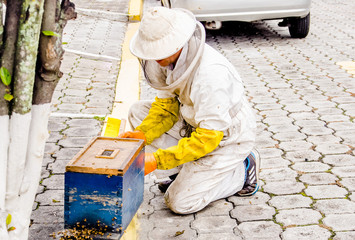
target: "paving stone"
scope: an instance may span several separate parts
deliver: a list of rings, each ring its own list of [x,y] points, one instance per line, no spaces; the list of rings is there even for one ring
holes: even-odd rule
[[[220,199],[222,200],[218,200],[211,203],[206,207],[204,209],[197,213],[196,214],[197,217],[204,216],[224,216],[229,217],[229,213],[233,208],[233,204],[229,202],[228,202],[224,199]]]
[[[265,205],[243,205],[239,206],[236,206],[231,212],[231,217],[237,219],[238,222],[254,221],[261,220],[270,220],[272,219],[274,214],[275,214],[275,209],[269,206]]]
[[[286,159],[291,161],[294,162],[314,161],[318,161],[321,157],[321,156],[318,152],[311,150],[304,150],[306,151],[302,151],[288,152],[286,154]]]
[[[258,205],[265,204],[270,200],[270,196],[267,194],[260,191],[257,192],[257,193],[252,196],[246,197],[244,197],[232,196],[228,198],[228,201],[232,202],[235,206],[246,205]]]
[[[305,151],[311,149],[312,145],[313,146],[311,143],[304,141],[295,141],[285,142],[286,141],[279,143],[280,148],[284,150],[285,151],[298,151],[303,150]]]
[[[313,112],[299,112],[295,113],[291,113],[289,116],[293,118],[295,120],[309,120],[316,119],[320,116],[319,115]]]
[[[55,143],[47,143],[46,142],[44,151],[45,155],[46,153],[51,155],[55,153],[55,152],[59,150],[60,147]]]
[[[76,148],[64,147],[66,148],[61,148],[53,154],[53,157],[57,158],[55,159],[58,160],[69,160],[73,159],[73,157],[82,149],[80,148]]]
[[[322,216],[318,211],[316,211],[311,209],[303,208],[300,208],[296,209],[292,209],[280,210],[278,214],[276,216],[276,221],[281,223],[286,226],[293,225],[300,225],[317,224],[320,218],[321,220]]]
[[[335,185],[316,185],[314,186],[308,186],[305,192],[307,195],[312,197],[315,199],[337,198],[344,198],[348,193],[345,189]]]
[[[332,172],[341,178],[348,177],[355,177],[355,166],[348,166],[344,167],[334,167],[332,170]]]
[[[317,209],[326,215],[333,214],[351,213],[355,213],[355,203],[350,201],[346,199],[328,199],[324,200],[317,200],[317,201],[314,205]]]
[[[260,157],[261,159],[266,158],[280,158],[282,155],[282,151],[280,149],[270,148],[262,148],[258,149],[258,150],[260,154]]]
[[[355,229],[355,214],[330,214],[323,219],[323,223],[328,226],[332,228],[332,230],[337,231],[354,231]]]
[[[308,197],[303,196],[300,194],[296,195],[292,195],[278,196],[271,197],[273,198],[268,202],[277,209],[279,210],[284,209],[305,208],[309,208],[313,201]]]
[[[313,109],[310,107],[305,105],[299,104],[290,104],[286,106],[283,108],[291,113],[300,112],[312,111],[311,110]]]
[[[64,206],[40,206],[39,208],[32,212],[31,219],[32,221],[33,219],[33,223],[48,224],[63,224],[64,222]]]
[[[323,115],[319,117],[321,118],[320,119],[327,122],[328,123],[336,122],[338,121],[342,121],[346,122],[351,120],[350,119],[348,116],[342,115]]]
[[[63,103],[57,106],[58,112],[69,113],[77,113],[81,112],[82,109],[84,109],[84,105],[82,104]]]
[[[56,144],[63,136],[60,132],[48,132],[50,133],[49,137],[46,142],[47,143],[52,143]]]
[[[278,168],[283,168],[288,166],[292,163],[289,161],[284,159],[279,157],[280,158],[262,158],[261,160],[260,167],[261,169]]]
[[[326,171],[330,169],[330,166],[326,164],[319,162],[314,161],[312,162],[298,162],[293,165],[292,166],[293,169],[298,171],[305,172],[322,172]]]
[[[67,159],[69,160],[56,160],[55,162],[49,163],[47,169],[53,174],[60,174],[65,172],[65,168],[67,164],[68,164],[71,159]]]
[[[275,133],[290,132],[298,131],[300,128],[298,126],[292,125],[285,125],[280,124],[276,125],[272,125],[268,127],[268,130],[271,132]]]
[[[96,128],[90,127],[83,127],[86,125],[79,127],[70,127],[67,129],[63,131],[63,134],[69,137],[73,137],[71,136],[78,137],[91,137],[98,136],[98,133],[101,131]]]
[[[43,179],[42,185],[46,187],[49,190],[64,190],[64,175],[62,174],[60,175],[53,175],[48,178]]]
[[[301,131],[307,135],[311,136],[328,135],[334,133],[334,130],[330,129],[331,128],[321,127],[307,127],[309,126],[302,128]]]
[[[331,234],[327,229],[314,225],[309,226],[295,227],[290,227],[285,230],[281,235],[283,240],[292,240],[296,239],[298,240],[319,239],[319,240],[323,239],[325,240],[330,238]]]
[[[335,132],[335,135],[340,137],[344,140],[343,144],[353,145],[355,144],[355,140],[354,136],[355,134],[355,130],[349,129],[350,130],[343,131],[339,131]]]
[[[37,195],[35,201],[39,203],[40,206],[64,206],[64,192],[61,190],[47,190],[42,193]]]
[[[259,115],[266,117],[274,117],[287,116],[288,112],[283,110],[279,110],[280,109],[276,110],[270,110],[260,111]],[[276,99],[265,98],[267,99],[263,100],[261,100],[265,102],[266,101],[276,101]],[[252,101],[255,101],[255,99],[252,99]]]
[[[286,116],[287,117],[268,117],[263,120],[263,122],[267,124],[272,125],[276,124],[276,125],[281,123],[287,125],[292,124],[293,120],[293,119]]]
[[[52,239],[53,233],[55,233],[62,232],[64,228],[64,224],[54,224],[51,222],[47,222],[45,223],[41,223],[37,224],[37,223],[31,225],[29,229],[29,240],[39,240]]]
[[[157,223],[161,221],[161,219],[164,219],[164,226],[167,227],[173,226],[178,227],[188,227],[194,219],[194,217],[192,214],[186,215],[180,215],[176,214],[169,210],[168,211],[156,210],[153,214],[149,216],[149,220]],[[160,226],[155,226],[158,227]]]
[[[275,147],[278,143],[278,142],[274,140],[270,137],[261,137],[257,139],[255,143],[256,147],[256,148],[269,147]]]
[[[155,211],[162,210],[171,210],[166,206],[165,201],[163,196],[156,196],[156,197],[150,200],[150,204],[153,206]]]
[[[260,178],[268,182],[272,181],[289,180],[295,180],[295,179],[297,176],[297,172],[289,168],[277,168],[273,169],[262,169],[260,173]]]
[[[323,162],[329,164],[333,165],[334,166],[351,166],[355,165],[355,157],[347,154],[340,154],[338,155],[327,155],[323,158]]]
[[[288,132],[278,133],[273,136],[274,139],[281,141],[290,141],[305,140],[307,136],[304,134],[297,131],[293,132]]]
[[[58,142],[58,146],[59,145],[65,148],[81,148],[85,146],[92,138],[90,137],[68,137],[64,139],[63,139]]]
[[[309,185],[318,185],[331,184],[335,184],[338,179],[336,176],[330,173],[309,173],[307,174],[302,174],[299,179],[301,181]]]
[[[192,229],[197,229],[198,233],[222,233],[231,232],[232,234],[234,227],[238,226],[237,225],[236,220],[229,218],[224,217],[226,216],[203,216],[196,218],[191,224]]]
[[[99,122],[98,120],[91,118],[75,118],[68,120],[66,123],[71,127],[86,127],[97,128],[101,128],[100,120]]]
[[[265,192],[277,195],[282,195],[300,193],[305,188],[304,184],[303,184],[299,182],[287,180],[283,180],[285,181],[273,182],[267,182],[263,188],[264,192]]]
[[[351,240],[355,239],[355,231],[350,231],[346,232],[335,232],[335,237],[332,239],[337,240]]]
[[[282,105],[277,103],[271,103],[267,104],[256,104],[255,107],[257,109],[260,111],[271,110],[280,110],[282,107]]]
[[[317,146],[316,149],[316,150],[322,154],[326,155],[327,154],[341,154],[346,153],[351,149],[346,145],[342,144],[330,143],[324,143],[322,144]]]
[[[280,239],[280,234],[282,231],[280,225],[273,223],[275,222],[269,221],[257,221],[253,222],[244,222],[238,225],[238,228],[242,233],[246,240],[247,239],[253,239],[264,240],[271,239],[275,240]]]
[[[318,120],[302,119],[304,120],[299,120],[295,121],[295,124],[303,128],[304,127],[323,127],[325,126],[325,122]]]
[[[307,141],[319,146],[323,144],[338,144],[343,140],[339,137],[337,137],[333,135],[322,135],[320,136],[311,136],[307,138]]]
[[[48,123],[48,130],[51,132],[58,132],[66,128],[67,126],[68,125],[64,122],[68,119],[66,118],[57,118],[51,117]]]
[[[197,235],[196,231],[193,230],[187,226],[169,226],[168,228],[159,226],[152,229],[149,233],[149,238],[150,240],[161,239],[175,239],[180,240],[185,239],[194,239]]]
[[[315,109],[315,112],[320,115],[340,115],[342,114],[342,110],[337,108],[318,108],[320,109]]]
[[[343,179],[339,182],[343,185],[350,191],[355,191],[355,178],[341,178]]]
[[[241,233],[238,237],[236,234],[232,233],[218,233],[218,239],[221,240],[242,240],[244,239]],[[212,233],[208,233],[204,234],[199,234],[197,238],[195,239],[202,240],[210,240],[215,238],[216,236],[216,234]]]

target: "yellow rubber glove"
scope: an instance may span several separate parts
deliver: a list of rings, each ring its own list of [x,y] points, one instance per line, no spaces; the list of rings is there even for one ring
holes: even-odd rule
[[[153,153],[145,153],[145,175],[147,175],[157,169],[157,163],[156,158],[155,158]]]
[[[200,128],[196,128],[196,129],[191,135],[191,137],[187,138],[186,137],[179,140],[178,145],[170,147],[166,149],[158,149],[154,154],[157,161],[157,168],[164,170],[170,169],[185,163],[196,160],[202,157],[216,149],[223,138],[223,132],[219,131]]]
[[[146,139],[145,135],[142,131],[136,130],[134,131],[129,131],[122,133],[118,135],[118,138],[131,138],[144,140],[144,144],[146,144]]]
[[[148,114],[141,124],[134,129],[144,132],[146,139],[146,144],[150,144],[155,139],[159,137],[164,133],[171,129],[174,124],[178,121],[179,111],[179,103],[177,98],[158,98],[156,97]]]

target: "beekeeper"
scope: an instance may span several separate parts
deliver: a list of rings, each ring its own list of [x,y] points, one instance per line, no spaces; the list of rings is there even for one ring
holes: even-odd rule
[[[145,174],[155,171],[161,173],[165,171],[170,175],[178,173],[174,180],[166,183],[166,192],[164,196],[167,206],[176,213],[185,214],[196,212],[202,209],[213,201],[233,195],[248,196],[254,194],[257,190],[258,157],[257,152],[252,152],[255,141],[256,122],[252,111],[244,95],[243,83],[234,67],[227,59],[211,47],[205,43],[205,29],[195,18],[191,12],[181,9],[170,9],[162,7],[154,7],[145,12],[138,31],[133,37],[130,43],[130,50],[140,60],[148,84],[158,92],[154,101],[139,101],[131,107],[128,119],[134,131],[123,133],[118,137],[143,139],[147,145],[150,144],[156,148],[155,152],[145,154]]]

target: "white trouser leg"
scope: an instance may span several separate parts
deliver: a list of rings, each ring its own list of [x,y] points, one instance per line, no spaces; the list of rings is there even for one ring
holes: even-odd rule
[[[168,189],[164,197],[167,205],[170,209],[176,213],[183,214],[187,214],[199,211],[205,207],[211,202],[223,198],[230,196],[242,189],[244,184],[245,172],[245,168],[243,162],[254,146],[254,141],[244,141],[243,143],[237,144],[231,144],[218,148],[211,153],[203,157],[196,161],[190,162],[183,164],[177,177]],[[182,124],[182,120],[180,118],[173,128],[159,138],[153,141],[152,146],[164,149],[171,146],[177,145],[178,141],[181,137],[179,134]],[[148,113],[151,107],[152,101],[139,101],[131,107],[128,119],[133,129],[141,123]],[[179,171],[177,170],[174,172],[169,171],[169,176]],[[157,169],[155,173],[160,172]],[[166,170],[160,170],[162,173]]]
[[[238,146],[233,145],[229,145],[218,149],[196,161],[185,163],[179,173],[177,177],[168,189],[164,197],[167,205],[170,209],[176,213],[183,214],[187,214],[199,211],[215,200],[221,199],[232,195],[241,190],[244,184],[245,174],[245,168],[243,162],[250,150],[245,150],[251,148],[247,146],[252,144],[246,143]]]

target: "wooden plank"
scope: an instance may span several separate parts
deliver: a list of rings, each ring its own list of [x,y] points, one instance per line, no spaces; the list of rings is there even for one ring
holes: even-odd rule
[[[137,156],[143,147],[143,141],[136,139],[126,139],[103,137],[95,137],[68,163],[66,167],[66,171],[75,172],[90,173],[112,175],[122,175],[126,172],[130,165]],[[111,150],[117,154],[113,157],[109,158],[96,157],[101,155],[105,150],[109,151]]]

